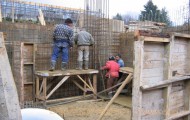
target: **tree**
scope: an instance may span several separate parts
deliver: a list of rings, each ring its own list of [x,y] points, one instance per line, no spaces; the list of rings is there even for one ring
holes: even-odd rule
[[[117,15],[112,18],[118,20],[123,20],[122,16],[118,13],[117,14]]]
[[[161,10],[159,10],[157,6],[153,4],[152,0],[149,0],[145,6],[144,4],[144,11],[141,11],[141,14],[139,16],[139,20],[143,21],[146,20],[158,22],[163,22],[167,24],[167,25],[171,25],[171,22],[168,16],[168,14],[165,8],[164,8]]]

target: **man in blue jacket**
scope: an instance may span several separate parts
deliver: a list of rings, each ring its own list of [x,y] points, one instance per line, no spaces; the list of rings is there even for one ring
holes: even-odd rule
[[[71,19],[69,18],[68,17],[65,21],[65,24],[60,24],[56,25],[53,33],[54,45],[52,54],[51,59],[51,66],[50,71],[56,70],[55,69],[56,62],[58,58],[60,52],[62,52],[62,60],[61,69],[64,70],[65,70],[69,59],[69,48],[72,48],[73,46],[73,31],[72,26],[73,28],[73,23]]]

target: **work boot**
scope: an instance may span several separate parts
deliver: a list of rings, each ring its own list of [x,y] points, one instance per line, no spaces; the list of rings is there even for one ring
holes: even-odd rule
[[[78,61],[78,67],[76,69],[78,70],[82,70],[83,62],[84,61]]]
[[[66,70],[67,63],[66,62],[62,62],[61,66],[61,70]]]
[[[88,70],[88,65],[89,61],[85,61],[85,68],[83,69]]]
[[[55,69],[56,61],[51,61],[50,67],[49,71],[54,71]]]

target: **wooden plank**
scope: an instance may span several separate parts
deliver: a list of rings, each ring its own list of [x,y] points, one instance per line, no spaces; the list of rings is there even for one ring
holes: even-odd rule
[[[146,69],[159,68],[163,67],[164,65],[164,61],[162,60],[158,61],[160,60],[151,60],[147,61],[144,61],[143,64],[143,68]]]
[[[158,82],[163,81],[163,76],[159,76],[155,77],[151,77],[143,78],[142,82],[142,86],[147,85],[154,85],[156,83],[160,83]]]
[[[144,61],[163,61],[164,56],[164,52],[144,52]]]
[[[97,74],[93,74],[93,85],[94,93],[97,94]],[[94,99],[97,99],[97,96],[94,96]]]
[[[142,118],[140,119],[144,120],[148,119],[147,118],[151,120],[156,119],[162,118],[162,115],[158,113],[162,113],[163,109],[163,104],[164,104],[162,96],[162,90],[151,90],[153,91],[149,91],[143,92],[142,99],[142,109],[143,107],[142,114]],[[157,114],[153,112],[156,111],[157,111]],[[148,112],[145,112],[146,111]]]
[[[190,114],[190,111],[183,111],[181,112],[176,114],[171,116],[172,117],[170,117],[166,119],[163,120],[175,120],[182,117],[186,116]]]
[[[142,110],[142,91],[140,91],[140,87],[142,83],[142,74],[141,74],[143,71],[143,55],[144,57],[143,53],[144,43],[143,41],[135,41],[134,44],[134,75],[133,86],[135,86],[132,91],[133,96],[132,97],[132,119],[135,120],[140,120],[141,118],[142,112],[141,114]]]
[[[39,89],[41,88],[38,86],[40,86],[39,83],[39,78],[40,77],[36,76],[36,97],[39,97],[40,93]]]
[[[169,45],[168,43],[165,47],[165,56],[167,59],[166,63],[165,61],[164,70],[164,78],[165,80],[162,81],[164,82],[166,81],[166,79],[170,79],[172,78],[172,74],[170,73],[172,73],[171,64],[172,56],[174,48],[174,44],[173,37],[172,37]],[[172,89],[172,84],[170,84],[165,88],[163,90],[163,95],[164,105],[163,105],[165,113],[163,116],[165,117],[163,118],[167,118],[170,117],[171,113],[170,107],[171,105],[170,101],[171,102],[170,96]]]
[[[46,98],[46,91],[47,79],[45,76],[43,79],[43,97]]]
[[[36,73],[35,74],[39,76],[48,76],[46,77],[51,76],[60,76],[71,75],[75,75],[90,74],[95,74],[99,72],[99,71],[94,69],[82,70],[70,69],[69,69],[62,71],[62,70],[48,71],[36,71]]]
[[[119,71],[123,73],[133,73],[133,68],[127,67],[121,67]]]
[[[21,120],[21,112],[19,104],[18,96],[12,73],[8,57],[3,36],[3,34],[4,33],[0,32],[0,67],[0,104],[1,102],[0,109],[1,113],[0,115],[0,119],[3,120]]]
[[[92,89],[87,83],[85,79],[84,81],[78,74],[77,76],[84,84],[85,85],[95,94],[96,94],[94,90],[93,91],[93,87]]]
[[[47,100],[60,86],[71,76],[65,76],[53,89],[46,97]]]
[[[159,77],[163,76],[163,68],[153,68],[151,69],[143,69],[142,76],[144,78],[158,77],[161,76]]]
[[[74,80],[71,81],[84,92],[86,92],[86,91],[79,83]]]
[[[190,78],[190,76],[181,76],[183,77],[178,77],[172,78],[168,80],[164,80],[151,85],[144,85],[140,87],[142,91],[143,90],[150,90],[162,88],[167,86],[172,83],[182,81],[188,81]]]
[[[188,38],[190,38],[190,35],[189,34],[179,33],[173,32],[175,33],[172,33],[174,37],[175,37]],[[190,39],[189,39],[189,40],[190,40]]]
[[[168,38],[166,38],[154,37],[140,36],[139,39],[142,40],[149,42],[170,42],[170,39]]]

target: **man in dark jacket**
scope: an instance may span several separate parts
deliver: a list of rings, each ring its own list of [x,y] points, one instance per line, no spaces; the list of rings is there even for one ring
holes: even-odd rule
[[[52,54],[51,59],[51,67],[50,71],[56,70],[55,69],[55,67],[58,56],[61,51],[62,53],[62,60],[61,69],[64,70],[65,70],[69,59],[69,48],[72,48],[73,46],[73,28],[72,30],[73,23],[71,19],[69,18],[68,17],[65,21],[65,24],[60,24],[56,25],[53,33],[54,45]]]
[[[87,70],[88,69],[89,59],[89,46],[92,46],[94,44],[94,40],[92,36],[89,32],[85,31],[84,27],[83,29],[82,27],[80,31],[78,34],[77,33],[74,40],[77,45],[78,49],[78,68],[76,68],[81,70],[83,65],[83,57],[85,62],[85,68],[83,69]]]

